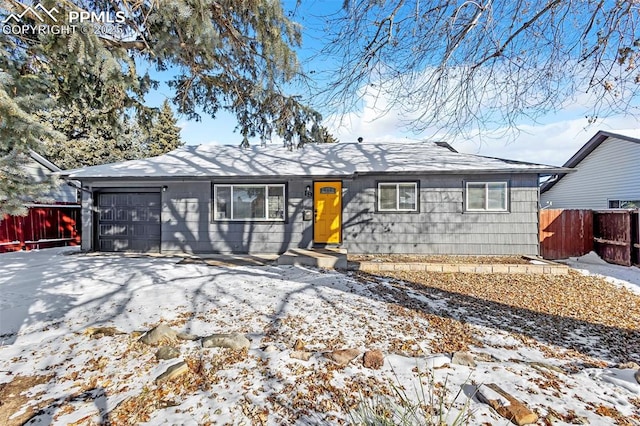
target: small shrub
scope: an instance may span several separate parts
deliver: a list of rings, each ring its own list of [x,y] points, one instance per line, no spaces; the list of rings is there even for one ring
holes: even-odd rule
[[[425,426],[460,426],[470,424],[472,413],[470,406],[471,398],[468,398],[461,408],[452,408],[462,393],[462,385],[451,402],[447,402],[447,378],[442,386],[435,382],[433,372],[426,373],[427,381],[425,385],[422,380],[423,376],[419,374],[419,387],[414,389],[413,399],[400,384],[396,375],[396,383],[390,384],[394,395],[378,395],[368,398],[361,397],[356,408],[350,411],[349,415],[351,424],[361,426],[412,426],[416,425]]]

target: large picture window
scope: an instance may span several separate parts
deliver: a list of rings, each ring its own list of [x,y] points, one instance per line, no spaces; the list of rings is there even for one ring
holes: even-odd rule
[[[406,212],[417,211],[418,196],[417,187],[417,183],[413,182],[400,182],[396,183],[378,183],[378,211],[386,212],[387,211],[402,211]]]
[[[269,220],[284,221],[285,216],[284,211],[285,205],[284,188],[284,184],[252,185],[239,184],[237,185],[217,184],[214,187],[214,220]]]
[[[507,182],[466,182],[466,211],[508,211],[508,186]]]

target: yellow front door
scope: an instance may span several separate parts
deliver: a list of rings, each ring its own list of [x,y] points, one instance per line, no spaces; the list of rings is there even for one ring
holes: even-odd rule
[[[339,244],[341,241],[341,199],[342,189],[341,182],[314,182],[314,211],[315,215],[314,222],[314,242],[322,244]]]

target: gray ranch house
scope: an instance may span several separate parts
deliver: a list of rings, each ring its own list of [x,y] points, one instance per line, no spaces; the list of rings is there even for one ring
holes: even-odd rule
[[[291,150],[278,145],[247,148],[216,145],[188,146],[157,157],[91,167],[63,172],[65,178],[82,181],[83,234],[82,245],[83,250],[179,253],[242,253],[281,254],[291,249],[336,246],[356,254],[381,254],[386,253],[480,255],[538,254],[539,176],[566,173],[568,169],[459,153],[445,142],[366,143],[307,144],[304,148]]]

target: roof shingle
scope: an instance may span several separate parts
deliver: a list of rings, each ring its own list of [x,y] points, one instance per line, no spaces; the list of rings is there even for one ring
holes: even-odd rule
[[[157,157],[89,167],[67,171],[61,174],[76,179],[127,178],[193,178],[222,177],[335,176],[351,176],[355,174],[382,173],[428,173],[471,173],[494,172],[552,174],[567,170],[556,167],[454,152],[433,142],[409,142],[387,143],[355,143],[309,144],[300,149],[290,150],[280,145],[259,146],[243,149],[236,146],[216,145],[187,146]]]

